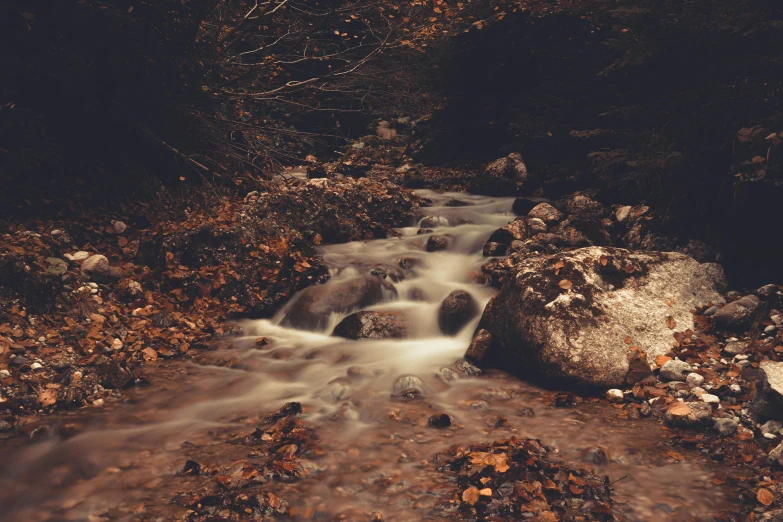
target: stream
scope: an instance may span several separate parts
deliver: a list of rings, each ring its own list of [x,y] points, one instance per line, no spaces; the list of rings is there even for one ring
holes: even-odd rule
[[[403,313],[412,326],[407,339],[351,341],[329,335],[345,314],[334,314],[323,332],[304,331],[280,326],[287,308],[272,319],[243,322],[244,335],[229,348],[204,353],[191,361],[162,361],[147,371],[152,386],[133,389],[121,400],[102,407],[47,418],[50,424],[60,427],[33,443],[20,443],[0,459],[0,520],[12,521],[179,520],[186,510],[169,502],[179,492],[197,489],[207,478],[177,475],[186,461],[231,463],[248,457],[248,448],[234,443],[228,433],[251,433],[260,416],[293,401],[303,404],[302,420],[318,435],[324,455],[309,462],[306,477],[296,482],[273,484],[269,488],[289,502],[291,518],[299,520],[368,520],[369,513],[380,512],[386,521],[433,520],[431,510],[454,486],[424,470],[422,464],[450,446],[520,437],[536,438],[557,451],[561,458],[595,470],[613,481],[617,514],[629,520],[710,520],[710,514],[727,507],[732,493],[712,484],[717,468],[700,453],[681,449],[683,460],[668,457],[670,434],[654,419],[625,420],[615,406],[591,398],[572,408],[552,407],[555,393],[495,370],[471,377],[457,367],[479,319],[478,315],[454,337],[441,334],[436,317],[442,298],[458,288],[469,292],[482,309],[495,290],[474,282],[483,262],[482,247],[492,232],[513,219],[512,199],[418,191],[433,202],[421,214],[446,218],[433,232],[450,238],[447,251],[425,252],[426,234],[417,234],[418,225],[400,229],[398,238],[324,246],[320,251],[333,274],[327,285],[370,272],[377,264],[393,265],[403,255],[419,261],[404,280],[394,283],[400,298],[367,309]],[[411,374],[421,378],[423,398],[407,402],[392,396],[398,377]],[[436,413],[447,413],[453,420],[449,429],[427,427],[427,418]],[[273,340],[269,346],[259,348],[255,341],[261,335]],[[453,206],[453,198],[468,205]]]

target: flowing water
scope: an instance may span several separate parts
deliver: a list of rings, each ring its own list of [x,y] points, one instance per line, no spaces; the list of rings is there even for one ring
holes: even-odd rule
[[[455,366],[469,342],[478,317],[452,338],[439,333],[437,311],[441,300],[456,288],[466,290],[483,306],[495,291],[473,282],[482,262],[481,247],[492,232],[512,219],[511,199],[420,191],[434,203],[422,213],[446,218],[434,233],[450,237],[447,251],[429,253],[423,248],[428,235],[417,235],[418,226],[401,229],[399,238],[326,246],[321,251],[334,276],[327,285],[370,271],[378,264],[392,264],[403,255],[420,261],[406,279],[395,284],[400,298],[367,309],[400,312],[413,324],[409,339],[350,341],[328,335],[344,314],[334,314],[324,332],[311,332],[282,327],[279,319],[248,321],[243,326],[247,336],[226,349],[206,353],[193,362],[163,362],[150,373],[151,387],[134,390],[122,401],[91,410],[50,419],[78,432],[72,436],[50,435],[39,441],[3,449],[0,476],[0,519],[4,521],[63,520],[175,520],[185,511],[168,503],[177,492],[197,489],[207,479],[177,476],[186,460],[228,463],[248,457],[248,447],[236,444],[228,433],[251,433],[260,416],[294,400],[304,405],[303,421],[314,428],[324,453],[309,464],[308,477],[293,483],[274,484],[269,488],[289,502],[295,519],[330,519],[337,514],[381,512],[387,521],[424,521],[451,485],[426,471],[422,463],[452,445],[500,440],[511,436],[536,438],[559,451],[561,457],[607,475],[613,481],[618,512],[631,520],[698,520],[727,505],[727,492],[713,485],[714,467],[700,454],[679,449],[686,457],[679,461],[668,456],[667,433],[654,419],[625,420],[617,408],[593,399],[572,408],[552,408],[554,393],[496,371],[470,377]],[[396,379],[408,374],[421,378],[424,398],[407,402],[391,396]],[[427,427],[427,417],[442,411],[453,417],[453,427],[444,430]],[[260,335],[274,340],[270,347],[259,350],[254,341]],[[470,205],[444,206],[452,197]],[[509,422],[496,428],[498,415]],[[596,459],[600,447],[609,459]],[[409,299],[419,292],[426,300]]]

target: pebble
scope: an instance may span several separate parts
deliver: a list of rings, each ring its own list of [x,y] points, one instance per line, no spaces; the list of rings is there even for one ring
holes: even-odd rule
[[[40,363],[36,362],[35,362],[31,364],[31,369],[35,370],[40,369],[43,367]]]
[[[771,461],[776,462],[783,467],[783,445],[782,443],[769,452],[768,456]]]
[[[689,373],[686,378],[686,383],[693,387],[697,387],[701,386],[704,382],[704,378],[702,375],[695,373]]]
[[[123,344],[121,340],[117,338],[114,338],[112,342],[111,348],[114,350],[118,350],[122,348]]]
[[[104,406],[105,402],[104,399],[100,398],[93,401],[93,406],[100,407]]]
[[[622,391],[618,389],[611,389],[606,392],[606,397],[609,402],[618,403],[622,403],[624,400],[624,395]]]
[[[42,343],[46,341],[46,337],[45,336],[41,336],[36,340],[41,343]]]
[[[707,317],[711,317],[712,316],[718,311],[719,307],[715,305],[714,305],[709,308],[703,312],[703,315]]]
[[[118,221],[113,221],[113,228],[115,233],[118,234],[122,234],[126,231],[127,227],[127,226],[124,222],[117,220]]]
[[[85,260],[90,257],[90,253],[85,251],[79,251],[72,254],[66,254],[63,256],[71,261],[79,263]]]
[[[428,420],[428,424],[430,427],[441,428],[445,428],[451,426],[452,422],[450,416],[444,413],[441,413],[430,416]]]
[[[742,393],[742,391],[741,387],[737,384],[733,384],[729,386],[729,392],[734,395],[738,395]]]
[[[718,396],[706,393],[705,393],[700,396],[701,400],[706,403],[711,404],[718,404],[720,403],[720,399]]]
[[[739,425],[739,421],[733,418],[725,418],[715,419],[715,428],[721,437],[729,437],[733,436],[736,432]]]
[[[418,377],[414,375],[403,375],[396,380],[393,387],[392,395],[396,397],[412,398],[424,395],[423,388],[424,388],[422,380]]]
[[[10,372],[6,369],[2,369],[4,370],[0,370],[0,379],[4,379],[9,377],[11,376]]]
[[[662,379],[669,381],[677,381],[682,379],[686,375],[691,372],[692,368],[688,363],[676,359],[668,361],[660,368],[659,374]]]
[[[772,335],[776,332],[777,328],[775,325],[769,325],[764,329],[764,333],[768,335]]]
[[[456,373],[451,369],[447,367],[443,367],[445,368],[441,368],[437,374],[440,379],[444,382],[450,382],[455,380],[458,378]]]
[[[783,427],[783,423],[779,421],[773,420],[769,420],[760,426],[760,429],[763,434],[773,434],[773,436],[779,432]]]
[[[735,339],[732,342],[732,340],[723,348],[723,352],[729,355],[739,355],[744,353],[747,347],[746,343],[740,342]]]

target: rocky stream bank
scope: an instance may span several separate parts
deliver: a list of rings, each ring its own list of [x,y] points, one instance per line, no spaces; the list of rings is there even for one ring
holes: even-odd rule
[[[783,520],[783,291],[776,284],[737,290],[725,278],[716,247],[695,239],[665,236],[660,230],[661,211],[644,205],[603,204],[589,190],[549,197],[526,190],[530,175],[519,153],[498,159],[482,171],[452,171],[411,165],[404,154],[376,136],[331,164],[312,163],[299,175],[283,176],[241,199],[224,196],[210,210],[165,212],[139,204],[90,211],[73,219],[10,222],[0,244],[0,433],[8,465],[18,455],[63,445],[84,468],[65,461],[36,465],[0,501],[3,510],[22,520],[407,520],[413,512],[421,520]],[[89,486],[70,501],[36,504],[26,499],[23,486],[46,473]],[[677,489],[713,500],[670,499],[664,478],[651,471],[671,468],[683,471]],[[83,445],[117,436],[117,462],[85,453]],[[125,475],[112,488],[145,491],[143,495],[96,495],[101,480]],[[165,457],[139,442],[156,430],[161,425]],[[560,423],[578,427],[564,441]],[[188,427],[179,434],[166,412]],[[614,434],[602,440],[601,425]],[[654,502],[656,488],[666,500]],[[634,500],[634,487],[646,490]]]

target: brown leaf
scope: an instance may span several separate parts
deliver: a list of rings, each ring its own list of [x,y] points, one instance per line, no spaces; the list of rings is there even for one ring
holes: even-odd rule
[[[485,488],[481,490],[479,490],[479,494],[482,496],[492,496],[492,492],[491,488]]]
[[[158,356],[157,352],[154,349],[150,348],[144,348],[142,351],[143,356],[144,360],[149,361],[153,361],[157,360]]]
[[[463,492],[462,496],[462,500],[470,505],[474,505],[478,500],[480,496],[480,491],[475,487],[471,486]]]
[[[565,279],[559,282],[558,285],[561,289],[567,290],[571,288],[574,284],[570,281]]]
[[[762,505],[768,506],[772,504],[775,500],[774,495],[772,492],[765,488],[760,488],[757,493],[757,499]]]
[[[676,326],[676,320],[672,317],[674,316],[667,316],[666,318],[666,322],[667,326],[671,329],[674,329]]]
[[[672,404],[668,411],[671,415],[681,417],[689,416],[692,412],[691,408],[686,404],[678,401]]]
[[[623,268],[626,273],[630,274],[634,272],[635,272],[636,269],[632,264],[628,263],[630,264],[626,264]]]
[[[57,401],[57,390],[53,389],[47,389],[38,394],[38,399],[43,407],[47,407],[53,404]]]
[[[600,255],[599,261],[602,266],[606,266],[608,264],[608,260],[607,257],[602,255],[601,257]]]
[[[655,358],[655,362],[657,366],[662,366],[667,362],[671,360],[672,360],[672,358],[664,355],[660,355]]]

